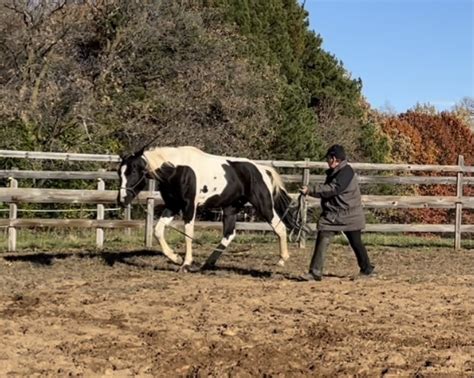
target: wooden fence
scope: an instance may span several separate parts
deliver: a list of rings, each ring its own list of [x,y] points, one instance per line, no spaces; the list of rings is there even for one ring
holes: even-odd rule
[[[96,246],[102,249],[104,241],[104,229],[113,228],[145,228],[145,247],[151,247],[154,221],[154,206],[163,202],[159,193],[154,191],[155,182],[150,180],[148,190],[140,194],[135,202],[146,206],[146,220],[130,220],[130,208],[126,209],[124,220],[104,220],[104,204],[116,204],[117,190],[105,190],[107,180],[118,180],[117,172],[103,170],[90,172],[84,171],[71,172],[63,171],[0,170],[0,178],[8,179],[8,187],[0,188],[0,202],[9,203],[9,219],[0,219],[0,227],[8,228],[8,251],[16,251],[17,229],[27,227],[63,227],[96,228]],[[445,172],[454,176],[403,176],[359,175],[361,184],[384,184],[395,185],[399,184],[416,185],[439,184],[456,186],[456,196],[409,196],[363,195],[362,201],[365,208],[383,209],[408,208],[432,208],[455,209],[455,224],[367,224],[366,232],[411,232],[454,233],[454,248],[460,249],[462,233],[474,233],[474,224],[462,224],[462,212],[466,209],[471,212],[474,207],[474,197],[464,195],[463,190],[465,186],[474,185],[474,167],[464,165],[462,156],[459,156],[458,165],[422,165],[350,163],[359,172]],[[22,219],[18,217],[18,206],[25,203],[49,203],[96,204],[97,219]],[[116,163],[120,160],[116,155],[72,154],[0,150],[0,158],[38,159]],[[281,174],[285,183],[296,183],[303,185],[324,181],[325,175],[311,175],[311,169],[326,169],[326,163],[305,161],[257,161],[281,169],[285,168],[300,169],[302,174]],[[23,188],[18,188],[18,182],[23,179],[97,180],[97,190],[74,190]],[[266,231],[271,229],[267,223],[258,223],[238,222],[236,227],[240,230]],[[305,220],[308,208],[320,206],[318,200],[310,198],[306,201],[303,216]],[[196,227],[221,228],[221,222],[197,222]],[[306,240],[302,239],[299,246],[304,246]],[[310,228],[315,229],[316,225],[310,222]]]

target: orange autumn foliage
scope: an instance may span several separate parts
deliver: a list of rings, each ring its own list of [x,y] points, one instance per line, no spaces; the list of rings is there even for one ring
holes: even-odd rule
[[[474,135],[467,125],[451,113],[445,112],[438,114],[428,114],[420,112],[410,111],[401,115],[385,118],[382,124],[382,129],[390,139],[391,151],[391,157],[394,162],[413,164],[458,165],[458,156],[463,155],[465,165],[474,165]],[[435,223],[453,223],[454,211],[450,210],[430,209],[414,209],[403,213],[401,221],[408,222]],[[456,195],[456,188],[452,185],[419,185],[416,190],[418,195],[435,196],[451,196]],[[463,195],[474,195],[474,188],[465,186]],[[471,223],[474,219],[474,214],[465,214],[463,221]],[[428,173],[418,172],[418,175],[444,176],[448,173]]]

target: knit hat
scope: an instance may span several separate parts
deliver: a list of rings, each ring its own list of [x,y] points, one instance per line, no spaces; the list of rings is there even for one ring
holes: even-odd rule
[[[346,160],[346,154],[344,149],[343,146],[337,144],[332,146],[327,150],[326,157],[333,157],[337,159],[338,160]]]

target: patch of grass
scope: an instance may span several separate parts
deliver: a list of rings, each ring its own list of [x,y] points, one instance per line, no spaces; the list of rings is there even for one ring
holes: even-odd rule
[[[438,247],[449,248],[454,247],[454,236],[448,237],[442,237],[444,236],[430,234],[421,236],[417,235],[395,234],[365,233],[362,238],[367,245],[377,246],[410,247]],[[465,239],[461,242],[463,248],[470,249],[474,248],[474,240],[468,235],[463,235]]]
[[[17,251],[63,251],[96,250],[96,234],[94,230],[63,229],[38,229],[34,230],[20,229],[17,233]],[[400,234],[363,233],[363,240],[367,246],[388,246],[404,248],[421,247],[436,248],[452,248],[455,240],[451,237],[443,237],[436,235],[427,235],[423,236]],[[138,249],[144,247],[144,230],[131,230],[129,234],[124,230],[105,230],[104,250],[121,250]],[[257,244],[274,243],[278,240],[273,232],[259,232],[239,231],[232,244]],[[204,230],[196,229],[194,237],[194,245],[217,245],[223,236],[219,230]],[[167,240],[171,247],[182,248],[184,241],[184,235],[176,230],[168,229],[166,235]],[[6,229],[0,231],[0,252],[6,252],[8,235]],[[467,234],[462,241],[462,247],[468,249],[474,249],[474,240]],[[344,235],[340,234],[335,237],[334,244],[347,245],[347,240]],[[308,243],[314,243],[314,235],[310,235]],[[154,239],[153,243],[154,249],[158,243]]]
[[[17,251],[66,251],[89,250],[96,250],[96,234],[94,230],[63,229],[38,229],[34,230],[26,229],[21,229],[17,231]],[[128,233],[124,230],[105,230],[104,243],[104,250],[123,250],[144,248],[145,243],[144,230],[132,230]],[[234,244],[263,243],[276,242],[276,237],[272,232],[252,233],[240,232],[234,240]],[[217,245],[222,238],[221,232],[217,230],[196,230],[194,236],[194,244],[213,245]],[[168,243],[171,247],[180,248],[184,243],[185,236],[180,232],[169,228],[166,233],[166,238]],[[7,252],[8,238],[8,234],[6,229],[0,231],[0,252]],[[154,248],[159,244],[154,238],[153,243]]]

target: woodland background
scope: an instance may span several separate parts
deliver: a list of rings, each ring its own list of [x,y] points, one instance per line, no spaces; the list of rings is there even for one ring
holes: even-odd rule
[[[403,114],[374,110],[362,94],[363,78],[353,78],[338,58],[322,49],[322,38],[318,33],[309,29],[308,14],[298,0],[149,0],[145,1],[105,0],[74,1],[56,0],[0,0],[0,149],[114,154],[133,151],[157,136],[156,145],[193,145],[212,153],[247,157],[255,159],[321,160],[328,146],[336,142],[344,144],[352,161],[385,163],[456,164],[458,155],[464,155],[465,164],[474,166],[474,99],[466,96],[450,112],[439,112],[429,104],[414,104],[412,109]],[[437,210],[394,212],[389,216],[405,221],[444,222],[453,216],[449,212]],[[40,161],[34,162],[2,159],[2,168],[49,169],[74,168],[72,163]],[[453,194],[454,189],[445,185],[413,188],[381,188],[391,194],[415,193],[425,195]],[[52,184],[40,181],[37,186]],[[64,186],[72,183],[54,183]]]

